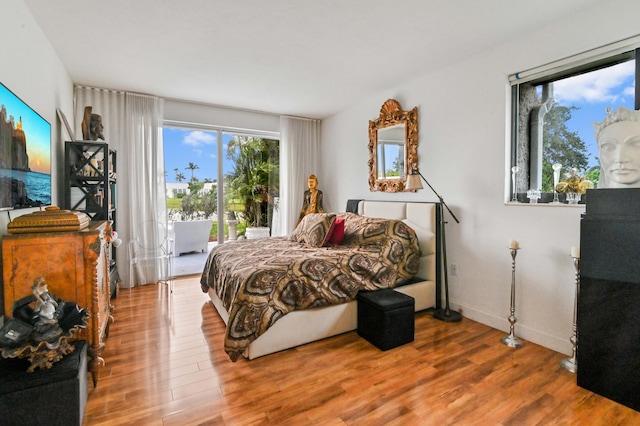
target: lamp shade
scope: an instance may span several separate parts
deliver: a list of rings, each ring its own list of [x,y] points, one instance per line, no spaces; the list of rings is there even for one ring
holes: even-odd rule
[[[413,191],[421,189],[423,189],[423,186],[420,179],[420,175],[414,170],[407,176],[405,189],[408,191]]]

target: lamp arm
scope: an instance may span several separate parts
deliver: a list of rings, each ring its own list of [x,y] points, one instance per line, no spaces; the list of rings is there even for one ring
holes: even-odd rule
[[[420,172],[421,171],[417,171],[417,172],[422,179],[429,187],[438,198],[440,202],[448,211],[456,222],[457,223],[461,223],[458,219],[448,206],[444,200],[443,197],[438,194],[438,193]]]

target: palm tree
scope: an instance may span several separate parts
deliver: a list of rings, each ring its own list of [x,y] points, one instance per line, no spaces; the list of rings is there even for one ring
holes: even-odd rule
[[[175,177],[176,181],[180,183],[184,180],[186,179],[184,175],[180,172],[176,172],[176,176]],[[176,171],[179,169],[175,169]]]
[[[189,165],[184,169],[187,170],[191,170],[191,180],[193,183],[194,179],[194,175],[193,174],[196,169],[199,169],[199,166],[193,163],[194,162],[189,162]]]
[[[268,222],[267,218],[269,207],[268,201],[270,196],[277,196],[278,192],[279,156],[272,151],[277,151],[277,141],[266,140],[261,138],[234,136],[227,146],[227,158],[234,162],[234,170],[227,177],[228,186],[225,192],[228,200],[238,200],[245,205],[244,215],[247,225],[259,227]]]

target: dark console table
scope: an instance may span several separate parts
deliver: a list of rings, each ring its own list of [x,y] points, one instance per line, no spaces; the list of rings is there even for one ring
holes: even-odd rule
[[[586,210],[581,219],[581,237],[580,284],[577,317],[577,358],[578,362],[577,385],[636,410],[640,410],[640,188],[634,189],[609,189],[589,190],[587,195]]]

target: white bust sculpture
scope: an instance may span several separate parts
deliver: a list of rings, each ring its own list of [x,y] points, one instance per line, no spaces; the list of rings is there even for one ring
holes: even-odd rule
[[[601,168],[598,188],[629,188],[640,187],[640,111],[630,110],[621,106],[614,111],[609,113],[601,123],[593,123],[595,130],[596,139],[599,151]]]

